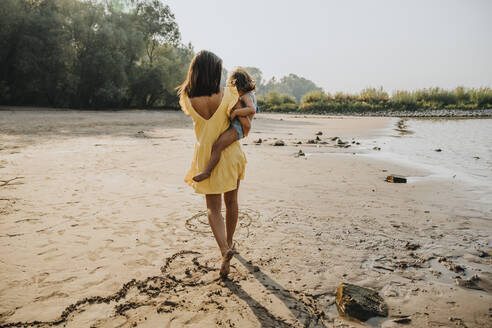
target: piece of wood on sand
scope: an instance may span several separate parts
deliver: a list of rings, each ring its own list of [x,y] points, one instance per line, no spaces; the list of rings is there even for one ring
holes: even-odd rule
[[[374,290],[347,283],[343,283],[338,286],[337,290],[335,303],[341,315],[343,315],[363,321],[365,321],[372,317],[379,316],[384,317],[388,317],[388,307],[381,296]]]
[[[387,182],[394,183],[405,183],[407,182],[407,178],[403,177],[404,176],[392,175],[388,175],[386,179]]]

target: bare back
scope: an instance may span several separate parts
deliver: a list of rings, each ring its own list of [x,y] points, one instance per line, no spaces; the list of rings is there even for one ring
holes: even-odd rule
[[[222,87],[220,92],[209,96],[204,96],[189,98],[192,105],[194,109],[203,119],[208,120],[213,116],[219,107],[222,101],[224,95],[224,91]]]

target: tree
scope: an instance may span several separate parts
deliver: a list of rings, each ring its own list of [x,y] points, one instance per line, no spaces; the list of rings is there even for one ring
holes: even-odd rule
[[[245,70],[253,77],[256,82],[256,86],[258,90],[259,89],[262,88],[263,80],[262,72],[259,68],[253,67],[244,67]]]
[[[294,97],[299,104],[304,95],[309,92],[317,90],[319,91],[323,90],[313,82],[307,79],[298,76],[294,74],[288,74],[290,75],[282,77],[279,82],[273,77],[265,84],[261,84],[257,91],[261,95],[265,95],[274,90],[280,93],[287,94]]]
[[[165,44],[178,45],[180,40],[180,35],[177,23],[175,22],[175,18],[168,5],[164,5],[158,0],[142,0],[137,3],[136,10],[138,26],[143,34],[143,38],[146,46],[146,51],[150,66],[153,66],[154,53],[159,44]]]

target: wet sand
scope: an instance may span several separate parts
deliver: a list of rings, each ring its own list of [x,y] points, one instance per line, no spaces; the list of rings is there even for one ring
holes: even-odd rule
[[[425,179],[410,184],[390,184],[383,180],[389,174],[426,177],[427,172],[363,156],[366,138],[373,138],[393,120],[385,118],[334,117],[258,114],[251,135],[242,142],[248,161],[246,176],[240,187],[240,219],[236,236],[238,253],[233,259],[230,280],[218,281],[219,258],[216,244],[206,222],[204,198],[182,182],[191,160],[194,142],[191,121],[179,112],[124,111],[103,113],[74,111],[0,111],[0,326],[49,326],[56,323],[68,327],[207,327],[360,327],[365,326],[400,327],[395,318],[406,314],[411,320],[406,327],[486,327],[492,325],[492,261],[490,256],[492,224],[490,214],[483,211],[458,181]],[[373,319],[363,325],[340,317],[334,304],[336,287],[343,281],[378,290],[389,306],[389,318]],[[454,278],[468,279],[476,274],[480,277],[475,289],[458,286]],[[334,135],[350,143],[350,148],[337,147]],[[323,132],[317,145],[305,143],[319,131]],[[272,145],[279,138],[287,145],[277,148]],[[300,149],[309,156],[296,157]]]

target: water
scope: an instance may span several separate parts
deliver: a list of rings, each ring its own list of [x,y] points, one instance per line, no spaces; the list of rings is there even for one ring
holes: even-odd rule
[[[473,191],[478,201],[492,208],[492,119],[395,119],[392,125],[381,132],[382,136],[376,139],[366,140],[365,144],[371,149],[373,144],[381,147],[381,152],[371,151],[369,156],[378,157],[387,160],[395,161],[409,166],[423,169],[430,173],[426,176],[410,178],[410,182],[431,178],[444,179],[455,179],[460,180],[468,186],[467,190]],[[440,148],[440,152],[435,150]]]

